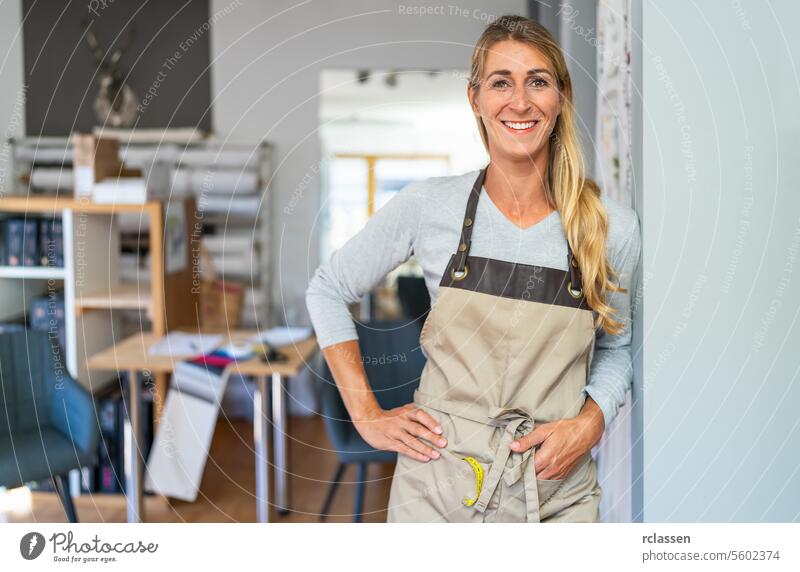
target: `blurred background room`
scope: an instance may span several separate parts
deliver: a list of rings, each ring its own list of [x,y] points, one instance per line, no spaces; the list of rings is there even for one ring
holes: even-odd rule
[[[358,438],[316,344],[303,297],[313,272],[409,182],[425,178],[466,173],[488,161],[467,101],[466,85],[473,46],[487,24],[503,14],[523,14],[544,24],[558,40],[567,58],[588,172],[606,194],[635,209],[644,224],[643,257],[633,311],[633,388],[593,454],[598,462],[603,522],[798,519],[796,411],[796,364],[760,349],[784,347],[794,324],[779,274],[796,251],[796,208],[777,207],[778,199],[796,200],[798,115],[795,106],[797,39],[779,29],[800,15],[793,2],[774,8],[754,2],[641,2],[629,0],[465,0],[456,5],[390,0],[306,1],[196,0],[52,2],[11,0],[0,3],[0,300],[0,361],[4,406],[0,408],[0,522],[316,522],[385,521],[395,454],[354,450]],[[409,359],[376,373],[364,362],[373,385],[417,378],[424,362],[414,328],[369,328],[373,323],[422,325],[431,304],[420,271],[412,257],[352,306],[365,356],[402,351]],[[782,255],[766,257],[759,238],[776,243]],[[413,385],[401,384],[390,400],[409,400]],[[757,283],[769,294],[751,297]]]
[[[303,296],[310,274],[404,186],[417,179],[463,173],[481,167],[487,159],[467,103],[466,86],[471,48],[485,25],[505,13],[525,14],[542,22],[562,41],[573,77],[580,126],[590,167],[608,191],[631,203],[630,162],[626,153],[630,31],[626,2],[467,2],[458,6],[410,7],[398,2],[289,3],[241,0],[51,3],[22,0],[0,4],[5,59],[1,71],[0,114],[4,127],[1,206],[4,258],[0,271],[0,329],[30,354],[34,332],[55,333],[56,349],[45,351],[54,335],[37,338],[48,358],[29,375],[39,408],[60,398],[51,388],[57,373],[75,384],[76,420],[98,428],[73,444],[55,413],[26,423],[22,393],[2,444],[5,492],[0,492],[0,518],[11,521],[60,521],[67,514],[84,521],[316,521],[324,511],[330,521],[384,521],[393,457],[385,454],[359,463],[337,451],[337,438],[346,438],[353,425],[332,422],[325,409],[342,405],[325,388],[325,366],[313,343],[283,360],[285,371],[274,373],[279,361],[255,357],[253,371],[223,369],[236,349],[256,341],[261,353],[294,344],[311,334]],[[360,323],[424,320],[431,302],[414,258],[394,271],[351,311]],[[632,519],[630,454],[624,454],[604,477],[619,501],[606,507],[606,520]],[[630,451],[630,414],[619,415],[618,451]],[[408,339],[414,359],[404,365],[411,374],[424,363],[414,339]],[[598,42],[607,42],[616,59],[599,57]],[[202,350],[208,359],[183,362],[183,354]],[[231,331],[239,335],[237,348],[224,346]],[[218,375],[185,364],[214,364]],[[9,355],[3,368],[22,367]]]

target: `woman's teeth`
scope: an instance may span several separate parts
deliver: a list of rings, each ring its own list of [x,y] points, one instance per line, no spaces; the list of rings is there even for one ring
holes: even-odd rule
[[[518,122],[511,122],[503,121],[503,124],[512,129],[519,130],[524,130],[532,127],[537,123],[534,121],[526,122],[522,123]]]

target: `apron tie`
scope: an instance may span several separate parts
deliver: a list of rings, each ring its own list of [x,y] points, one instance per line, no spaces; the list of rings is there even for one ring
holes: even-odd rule
[[[445,413],[503,429],[503,433],[488,474],[485,478],[478,498],[473,507],[480,512],[484,512],[501,479],[510,486],[522,479],[524,483],[527,522],[540,522],[538,487],[533,467],[527,470],[532,449],[519,453],[512,451],[508,445],[517,438],[532,431],[534,425],[531,415],[525,410],[518,408],[493,407],[488,410],[476,404],[453,401],[426,395],[417,388],[414,393],[414,402]],[[517,457],[521,460],[511,467],[506,469],[509,457]]]
[[[510,443],[519,437],[533,430],[533,421],[528,413],[520,409],[510,409],[497,407],[490,411],[488,417],[489,424],[496,426],[504,426],[504,430],[488,475],[475,506],[476,510],[484,512],[502,477],[506,485],[510,486],[522,479],[524,484],[527,522],[540,522],[538,490],[533,471],[525,472],[532,450],[529,449],[519,454],[510,449]],[[519,457],[520,461],[510,468],[506,467],[508,460],[512,456]]]

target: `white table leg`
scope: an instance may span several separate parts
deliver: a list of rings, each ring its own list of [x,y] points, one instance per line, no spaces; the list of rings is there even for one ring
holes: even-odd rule
[[[264,523],[269,522],[269,457],[268,412],[268,405],[267,380],[265,376],[257,376],[254,397],[254,444],[256,456],[256,498],[257,522]]]
[[[276,509],[282,514],[289,513],[288,484],[288,452],[287,448],[285,399],[284,382],[283,378],[280,374],[272,373],[272,402],[273,436],[275,463],[275,477]]]
[[[142,522],[144,518],[142,491],[142,464],[140,455],[141,439],[141,386],[139,382],[137,371],[130,371],[128,377],[128,415],[125,420],[124,425],[125,478],[126,490],[127,520],[130,523]]]

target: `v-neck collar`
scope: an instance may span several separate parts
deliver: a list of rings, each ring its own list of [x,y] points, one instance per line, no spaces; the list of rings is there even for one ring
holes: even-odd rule
[[[495,213],[500,218],[518,232],[528,232],[543,226],[548,226],[556,217],[560,216],[557,209],[554,210],[548,215],[532,225],[525,227],[521,227],[509,219],[499,208],[488,194],[486,191],[485,186],[482,187],[481,195],[486,198],[486,202],[489,203],[490,207]]]

